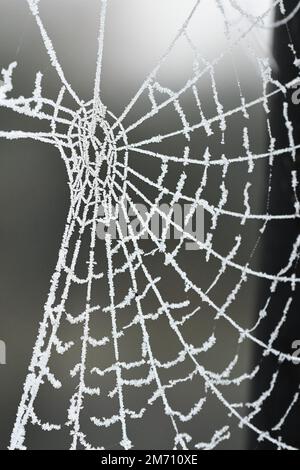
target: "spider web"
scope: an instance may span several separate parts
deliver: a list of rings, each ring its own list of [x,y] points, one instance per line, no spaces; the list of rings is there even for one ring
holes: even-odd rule
[[[0,131],[0,137],[8,139],[29,139],[52,145],[58,149],[66,167],[70,190],[70,208],[57,262],[11,439],[10,449],[27,449],[27,435],[34,429],[40,433],[69,433],[71,449],[101,449],[112,446],[128,449],[136,446],[139,429],[155,431],[163,419],[170,436],[170,447],[177,449],[193,448],[210,450],[231,439],[233,433],[243,428],[251,431],[258,441],[266,441],[279,449],[294,449],[293,445],[282,438],[282,432],[299,401],[299,387],[295,390],[273,429],[261,429],[255,421],[275,393],[283,366],[300,362],[290,352],[281,350],[276,344],[291,312],[300,279],[297,274],[300,236],[295,237],[285,265],[276,272],[263,272],[255,264],[255,256],[269,225],[294,223],[299,217],[298,176],[294,166],[288,176],[293,198],[290,213],[274,213],[271,206],[272,174],[277,161],[284,158],[295,163],[298,146],[289,113],[291,106],[286,96],[298,82],[298,59],[291,39],[290,49],[295,61],[294,79],[282,84],[273,74],[270,61],[257,55],[249,43],[249,52],[259,72],[261,90],[258,97],[248,99],[235,68],[235,81],[239,104],[232,110],[223,105],[217,77],[218,66],[242,42],[261,29],[287,24],[300,9],[300,2],[289,15],[282,0],[273,1],[271,5],[281,9],[283,21],[269,25],[270,8],[260,16],[251,15],[238,0],[215,0],[216,14],[221,15],[228,44],[226,50],[212,61],[205,58],[193,40],[189,28],[201,4],[198,0],[171,45],[119,117],[106,108],[101,92],[102,65],[109,1],[101,0],[97,68],[93,97],[88,103],[81,100],[66,77],[41,17],[39,0],[27,0],[52,64],[58,75],[62,86],[56,101],[43,97],[42,74],[37,73],[34,93],[29,97],[12,98],[14,62],[4,72],[0,92],[0,105],[17,113],[45,122],[49,128],[44,132]],[[159,82],[159,73],[180,41],[184,41],[193,57],[193,69],[184,86],[176,91]],[[267,285],[265,303],[253,322],[233,313],[234,305],[243,297],[252,281]],[[278,147],[273,130],[269,102],[276,95],[283,97],[283,115],[289,147]],[[45,389],[59,402],[59,393],[66,386],[68,403],[55,422],[38,409],[39,400]],[[281,316],[270,332],[268,342],[260,338],[259,329],[270,317],[272,300],[282,286],[286,287],[288,294]],[[256,108],[264,115],[269,143],[269,151],[257,153],[251,132],[251,119]],[[261,164],[268,166],[267,205],[262,213],[253,209],[257,174]],[[268,385],[254,401],[241,401],[239,392],[243,384],[253,382],[262,370],[268,378]],[[204,241],[191,234],[186,228],[199,206],[205,208],[207,231]],[[175,130],[156,133],[141,139],[137,132],[150,121],[158,122],[157,129],[161,129],[160,117],[165,114],[177,124]],[[226,155],[226,142],[232,138],[234,121],[239,121],[240,155]],[[228,180],[237,167],[240,176],[241,201],[232,201]],[[248,344],[259,348],[259,358],[254,366],[248,367],[242,361],[243,347]],[[218,411],[207,433],[200,432],[200,424],[212,399]],[[209,81],[214,115],[207,117],[201,94],[201,83]],[[171,216],[177,202],[191,204],[182,228]],[[230,359],[224,350],[224,339],[217,328],[220,323],[234,336]],[[100,222],[107,230],[114,221],[119,236],[114,239],[108,229],[103,244],[96,236]],[[151,231],[150,221],[155,213],[165,221],[161,238]],[[166,342],[171,336],[169,360],[160,360],[158,343]],[[56,365],[63,357],[69,366],[68,383]],[[129,121],[142,99],[148,108],[141,117]],[[183,254],[187,241],[199,247],[186,261]],[[141,217],[136,207],[137,200],[150,207],[146,219]],[[138,234],[133,231],[130,216],[133,211],[142,226]],[[208,273],[195,278],[190,266],[195,263]],[[220,234],[224,233],[224,226],[229,232],[225,250],[220,248]],[[166,238],[171,228],[180,234],[172,245]],[[118,217],[121,211],[129,232],[124,236]],[[195,107],[197,121],[192,122],[186,100]],[[84,301],[79,312],[72,301],[74,295]],[[147,173],[147,164],[135,164],[141,160],[153,162],[154,169]],[[72,108],[64,105],[66,96],[71,97],[76,105]],[[159,208],[167,200],[171,211],[167,214]],[[171,279],[176,293],[165,286],[165,279]],[[247,235],[253,229],[256,234],[254,244]],[[272,370],[265,365],[269,357],[274,359]],[[226,296],[218,295],[219,290],[226,284]],[[175,392],[182,397],[176,408]],[[148,423],[153,412],[154,426]],[[236,13],[232,22],[229,11]],[[101,207],[105,216],[98,216]],[[151,238],[145,245],[144,236]],[[144,428],[135,427],[139,421]]]

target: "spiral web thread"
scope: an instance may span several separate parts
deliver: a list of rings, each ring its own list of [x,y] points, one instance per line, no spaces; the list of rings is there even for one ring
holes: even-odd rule
[[[289,148],[277,148],[270,121],[269,99],[277,94],[286,95],[299,81],[297,73],[298,59],[295,54],[295,79],[288,83],[280,83],[274,79],[269,60],[256,58],[260,71],[262,95],[250,102],[244,97],[241,84],[237,76],[240,105],[234,109],[226,110],[221,102],[215,77],[215,67],[254,31],[264,26],[269,10],[262,17],[253,17],[243,10],[241,1],[230,0],[227,4],[247,20],[247,28],[233,41],[223,0],[215,0],[218,11],[223,16],[228,44],[226,51],[211,63],[203,58],[189,35],[189,25],[202,1],[197,1],[174,41],[121,115],[117,118],[109,112],[100,98],[102,61],[109,0],[102,0],[99,33],[99,48],[93,100],[83,103],[67,80],[39,13],[40,0],[27,0],[52,64],[61,80],[62,87],[56,102],[42,96],[42,74],[37,73],[34,94],[29,97],[12,98],[14,62],[4,71],[0,93],[0,105],[17,113],[41,120],[49,125],[49,132],[0,131],[1,138],[36,140],[56,147],[65,163],[69,179],[71,202],[63,239],[49,294],[11,439],[10,449],[26,449],[27,428],[34,427],[43,432],[55,433],[65,428],[69,429],[72,449],[103,449],[102,443],[91,444],[81,425],[87,400],[92,397],[102,402],[101,380],[109,375],[114,378],[114,386],[107,396],[117,402],[116,411],[111,417],[95,416],[88,417],[92,425],[104,432],[112,426],[120,427],[120,448],[131,449],[135,444],[135,437],[130,431],[131,420],[143,420],[155,402],[159,401],[170,425],[174,449],[213,449],[230,438],[234,427],[248,428],[261,441],[267,441],[280,449],[291,449],[292,445],[282,440],[281,431],[299,402],[299,390],[295,392],[278,424],[272,430],[258,429],[253,420],[263,409],[276,387],[281,365],[286,362],[299,363],[291,354],[278,350],[276,342],[291,310],[293,298],[300,281],[295,272],[299,256],[300,236],[295,240],[289,260],[278,273],[263,273],[251,266],[252,246],[249,262],[242,264],[237,261],[237,255],[243,243],[242,233],[237,235],[229,252],[225,255],[214,249],[214,234],[221,218],[240,221],[240,230],[253,220],[260,224],[260,238],[271,222],[286,222],[299,219],[298,181],[296,171],[291,172],[290,181],[294,196],[293,212],[286,214],[271,214],[268,206],[264,214],[256,214],[251,207],[251,191],[255,166],[260,161],[267,161],[270,169],[269,192],[272,186],[272,169],[275,160],[289,155],[295,160],[298,147],[295,143],[293,125],[289,118],[289,101],[284,102],[283,115],[289,140]],[[247,341],[260,348],[262,357],[276,357],[278,369],[271,375],[268,388],[253,402],[234,402],[225,391],[229,388],[239,388],[245,382],[253,381],[262,366],[262,361],[249,371],[236,375],[235,371],[239,360],[239,351],[222,372],[207,369],[202,358],[217,346],[218,340],[214,332],[201,344],[192,344],[185,339],[184,327],[198,315],[203,305],[209,306],[214,322],[225,321],[236,333],[239,346]],[[42,386],[47,382],[57,392],[63,383],[51,370],[51,360],[55,354],[63,356],[75,347],[75,341],[64,342],[59,338],[62,322],[80,328],[80,358],[70,372],[74,386],[67,413],[59,424],[42,421],[35,406]],[[269,284],[269,298],[252,327],[244,327],[231,317],[231,309],[242,288],[250,277]],[[194,57],[193,73],[181,90],[174,91],[159,84],[158,73],[177,43],[184,37]],[[187,225],[199,205],[205,208],[211,222],[206,238],[200,241],[174,222],[171,215],[159,211],[160,203],[166,195],[171,199],[171,208],[179,201],[190,202],[190,210],[185,219]],[[187,240],[197,244],[207,263],[214,261],[218,265],[217,274],[208,288],[203,289],[192,280],[178,259]],[[211,395],[222,405],[229,419],[225,426],[220,426],[205,443],[187,431],[186,425],[201,416]],[[210,152],[210,138],[220,131],[224,145],[227,137],[228,121],[235,115],[245,120],[242,155],[234,157],[223,155],[214,159]],[[164,318],[179,345],[175,359],[166,362],[158,360],[152,347],[148,325]],[[180,120],[182,126],[175,131],[132,143],[130,133],[165,110],[171,108]],[[273,294],[284,283],[291,291],[280,321],[265,343],[255,333],[270,313],[268,308]],[[162,265],[171,270],[184,287],[185,297],[179,302],[171,302],[160,288],[160,273],[155,278],[148,267],[148,260],[163,257]],[[262,106],[266,120],[269,138],[269,150],[262,154],[253,153],[247,126],[251,109]],[[128,233],[125,237],[117,220],[118,239],[114,240],[107,232],[102,254],[106,271],[102,269],[96,253],[100,205],[106,214],[102,222],[107,225],[116,217],[114,209],[116,203],[128,222]],[[231,167],[239,164],[248,180],[244,188],[244,210],[236,213],[226,208],[228,196],[226,177]],[[201,381],[198,401],[185,411],[175,409],[168,395],[174,390],[197,379]],[[130,362],[122,360],[119,343],[132,328],[138,328],[141,336],[140,359]],[[128,207],[136,212],[133,193],[150,206],[149,220],[139,219],[143,230],[137,235],[132,231],[128,214]],[[155,181],[131,167],[130,158],[133,154],[160,162],[160,174]],[[203,197],[211,168],[220,168],[222,173],[219,203],[215,206]],[[212,118],[205,117],[200,100],[201,79],[209,77],[216,113]],[[217,304],[213,294],[229,269],[238,274],[238,280],[222,304]],[[85,309],[78,315],[72,315],[66,306],[73,285],[80,286],[85,292]],[[107,368],[89,367],[88,360],[92,350],[99,356],[108,346],[112,348],[114,360]],[[123,122],[142,96],[150,102],[148,112],[126,128]],[[160,145],[178,137],[185,138],[185,150],[183,156],[169,155],[160,150]],[[190,125],[181,98],[190,91],[198,110],[198,122]],[[91,319],[96,315],[110,316],[111,334],[101,338],[101,332],[92,330]],[[128,409],[127,398],[132,390],[150,389],[141,409]],[[194,197],[185,196],[189,168],[201,171],[202,177]],[[158,212],[165,222],[165,229],[161,238],[152,232],[149,224],[150,216]],[[201,130],[206,136],[207,148],[202,156],[194,155],[191,145]],[[88,236],[87,274],[83,277],[77,274],[77,263]],[[172,163],[181,168],[175,190],[171,191],[165,181]],[[98,280],[107,285],[109,304],[104,306],[92,288]],[[165,237],[171,225],[181,234],[174,250],[169,248]],[[118,284],[124,275],[130,279],[130,286],[122,301],[117,300]],[[179,377],[164,381],[165,373],[184,365],[184,373]],[[120,327],[119,318],[125,308],[134,313],[130,322]],[[159,306],[155,312],[146,311],[145,301],[151,294]],[[141,242],[146,232],[154,245],[150,251],[145,250]],[[65,95],[70,95],[75,103],[75,110],[63,106]],[[198,306],[191,310],[188,293],[196,294]],[[140,187],[148,187],[157,195],[152,202]],[[100,378],[100,387],[89,386],[92,375]],[[285,17],[284,1],[276,0],[271,7],[278,6]],[[108,171],[106,177],[100,176],[103,161],[107,161]],[[298,3],[291,15],[282,21],[287,23],[300,10]],[[100,127],[104,136],[101,141],[95,130]]]

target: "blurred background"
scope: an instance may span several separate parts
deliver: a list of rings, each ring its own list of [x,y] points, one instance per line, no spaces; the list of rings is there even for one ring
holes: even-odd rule
[[[49,288],[49,282],[55,267],[69,205],[69,191],[66,171],[57,149],[49,145],[30,141],[8,141],[1,139],[0,144],[0,245],[1,255],[0,278],[0,338],[7,344],[7,366],[0,366],[0,448],[7,448],[31,357]],[[114,115],[119,116],[166,50],[194,5],[193,0],[109,0],[105,38],[101,92],[102,101]],[[219,98],[225,112],[240,107],[241,92],[247,103],[263,95],[263,82],[258,57],[269,58],[273,65],[272,30],[255,28],[231,50],[228,45],[249,29],[249,21],[232,9],[226,13],[232,36],[228,38],[224,17],[213,0],[203,0],[188,28],[188,33],[203,60],[211,62],[227,51],[214,67],[214,76]],[[99,16],[99,0],[40,0],[40,13],[68,81],[84,102],[92,98],[96,65]],[[43,95],[55,101],[61,85],[48,57],[37,26],[25,0],[0,0],[0,67],[7,68],[11,62],[17,61],[18,66],[13,75],[14,90],[12,96],[30,96],[33,92],[36,72],[43,73]],[[234,370],[236,376],[253,371],[253,345],[246,341],[239,345],[237,332],[222,319],[215,321],[215,313],[190,291],[184,293],[184,282],[169,268],[165,268],[163,257],[158,254],[147,262],[152,273],[162,276],[161,288],[167,299],[178,301],[184,298],[190,300],[190,311],[200,306],[201,310],[184,328],[186,341],[199,346],[214,333],[217,340],[216,347],[202,360],[207,368],[218,373],[224,370],[238,352],[239,360]],[[196,133],[188,145],[182,136],[147,146],[152,151],[181,156],[186,145],[201,159],[208,146],[213,159],[238,156],[244,153],[243,129],[248,128],[251,152],[262,155],[266,150],[266,115],[263,103],[249,108],[249,120],[240,111],[228,118],[224,144],[218,121],[212,126],[213,135],[209,138],[203,129]],[[220,167],[211,168],[202,197],[217,207],[221,197],[220,183],[224,180],[229,193],[226,210],[244,213],[244,187],[250,179],[252,186],[250,200],[252,212],[265,214],[268,189],[266,182],[266,163],[263,159],[255,163],[253,174],[248,175],[248,162],[230,166],[225,180]],[[235,261],[243,266],[249,263],[254,270],[261,266],[263,244],[260,240],[261,221],[248,221],[242,227],[240,219],[222,215],[213,236],[213,248],[225,258],[235,243],[235,237],[240,234],[243,241]],[[210,395],[203,411],[189,423],[184,423],[183,430],[193,436],[192,444],[209,441],[215,431],[226,425],[231,426],[232,437],[219,447],[226,449],[244,449],[250,446],[247,430],[241,429],[215,397]],[[155,449],[173,448],[172,429],[161,404],[157,401],[143,419],[130,425],[131,439],[136,448]],[[68,378],[76,350],[67,357],[59,357],[50,364],[65,381],[62,391],[53,393],[45,386],[39,396],[37,406],[44,421],[56,421],[65,416],[75,382]],[[180,39],[159,72],[158,78],[160,85],[179,91],[193,74],[194,53],[185,37]],[[255,277],[246,279],[229,311],[230,317],[246,328],[253,327],[266,299],[260,302],[260,286]],[[220,263],[200,252],[180,253],[180,262],[190,278],[205,291],[218,276]],[[169,106],[158,118],[150,119],[129,134],[130,143],[182,128],[178,114]],[[165,321],[159,320],[149,325],[150,339],[160,361],[172,360],[179,349]],[[70,442],[69,431],[45,433],[34,427],[28,431],[28,448],[49,449],[69,448]],[[174,407],[187,413],[206,392],[200,380],[196,379],[172,392],[170,399]],[[43,124],[0,107],[0,130],[44,130]],[[241,273],[229,267],[210,293],[210,299],[222,306],[241,278]],[[118,448],[120,439],[118,424],[108,430],[95,429],[85,417],[83,425],[93,444],[102,443],[109,448]],[[209,118],[217,115],[210,74],[206,73],[197,84],[205,116]],[[160,163],[146,157],[142,160],[133,154],[132,165],[154,181],[160,173]],[[108,398],[92,401],[85,407],[90,416],[109,417],[113,413],[114,405]],[[247,402],[253,394],[249,381],[237,387],[229,387],[224,392],[230,402]],[[199,122],[199,112],[192,93],[185,93],[180,103],[191,124]],[[193,197],[203,178],[203,169],[185,168],[188,178],[186,193]],[[148,96],[144,95],[125,119],[125,128],[149,111]],[[129,332],[120,348],[126,361],[135,356],[133,351],[139,349],[139,336]],[[258,15],[268,10],[271,0],[244,2],[250,14]],[[114,361],[109,349],[100,354],[92,352],[91,364],[108,364]],[[175,187],[182,168],[170,164],[166,186]],[[84,299],[82,292],[74,290],[69,304],[73,311],[79,313]],[[101,338],[110,327],[100,313],[93,328]],[[62,336],[79,340],[81,333],[62,324]],[[149,394],[146,389],[128,398],[129,403],[143,403]],[[104,281],[94,295],[106,300],[107,285]],[[101,382],[104,391],[112,388],[113,378],[109,377]],[[144,308],[150,313],[158,307],[151,297]],[[180,378],[191,371],[185,363],[176,372]],[[120,323],[131,318],[132,311],[124,309]],[[97,250],[100,260],[105,254],[104,245],[99,241]],[[211,216],[207,214],[205,224],[206,235],[211,229]],[[156,195],[153,191],[139,186],[152,200]],[[65,104],[75,110],[77,105],[69,98]],[[144,250],[151,249],[151,243],[144,241]],[[83,255],[79,269],[87,263]],[[121,281],[120,293],[127,283]],[[180,318],[189,312],[182,310]]]

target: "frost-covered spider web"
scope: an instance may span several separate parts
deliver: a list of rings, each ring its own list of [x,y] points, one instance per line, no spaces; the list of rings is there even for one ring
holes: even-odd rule
[[[62,436],[72,449],[139,448],[140,433],[160,436],[160,426],[167,434],[170,449],[213,449],[229,441],[234,433],[247,429],[260,442],[267,442],[279,449],[292,449],[295,445],[284,438],[284,430],[299,403],[299,382],[270,429],[260,427],[257,420],[272,400],[286,364],[298,367],[299,361],[287,350],[280,348],[280,338],[290,316],[295,314],[294,305],[300,280],[298,267],[300,236],[296,231],[284,264],[273,272],[260,270],[259,249],[268,231],[279,225],[294,233],[290,227],[298,222],[300,215],[297,165],[297,137],[290,114],[292,103],[289,98],[299,80],[299,62],[291,33],[289,49],[292,58],[294,75],[288,82],[281,82],[273,72],[271,60],[257,53],[248,39],[264,28],[287,27],[300,8],[298,1],[293,11],[286,10],[285,0],[272,0],[272,7],[257,16],[247,10],[242,0],[211,0],[217,16],[222,22],[226,46],[220,55],[208,59],[193,39],[189,29],[203,3],[197,0],[171,45],[121,114],[117,117],[107,107],[101,92],[102,65],[110,0],[99,0],[100,16],[98,57],[93,97],[88,103],[80,99],[67,78],[40,15],[41,0],[27,0],[52,64],[61,80],[61,89],[55,101],[44,97],[42,73],[38,73],[32,97],[12,97],[15,62],[4,70],[0,92],[0,106],[41,121],[48,127],[43,131],[0,131],[0,137],[8,139],[31,139],[55,146],[65,163],[70,187],[70,208],[57,263],[11,439],[10,449],[27,449],[31,432]],[[259,94],[249,97],[233,61],[236,106],[228,108],[219,74],[219,66],[243,41],[259,77]],[[160,81],[160,73],[177,46],[183,42],[188,49],[193,64],[182,88],[175,89]],[[290,212],[277,212],[272,203],[276,164],[284,159],[288,162],[285,180],[290,196]],[[254,319],[242,314],[252,283],[263,285],[265,298]],[[278,144],[270,103],[278,95],[282,101],[282,116],[288,145]],[[186,229],[199,206],[205,209],[205,239],[201,239]],[[262,373],[267,385],[254,399],[245,400],[240,391],[244,385],[253,383]],[[258,148],[255,131],[257,112],[263,119],[268,149]],[[257,204],[258,178],[267,166],[268,175],[264,190],[267,202],[263,209]],[[272,321],[273,302],[283,285],[285,298],[279,319]],[[173,207],[187,202],[190,208],[181,226],[173,219]],[[157,213],[164,221],[161,237],[151,231],[150,219]],[[259,349],[255,364],[249,366],[242,358],[249,345]],[[283,19],[270,25],[270,13],[276,5]],[[141,229],[137,234],[131,223],[132,213],[138,218]],[[140,202],[150,209],[144,219],[136,207]],[[99,224],[106,227],[105,241],[97,239]],[[265,323],[272,326],[266,339],[260,332]],[[120,211],[129,231],[124,235],[119,220]],[[172,229],[177,231],[177,240],[170,241],[167,235]],[[114,221],[118,237],[112,237],[109,229]],[[188,253],[185,245],[190,242],[199,248]],[[202,83],[209,85],[209,95],[203,96]],[[166,213],[160,209],[166,201],[171,209]],[[66,98],[74,100],[73,108],[66,105]],[[39,406],[43,397],[47,404],[52,400],[52,405]]]

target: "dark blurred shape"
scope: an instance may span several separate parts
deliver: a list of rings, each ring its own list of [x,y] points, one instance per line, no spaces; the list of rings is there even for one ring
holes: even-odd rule
[[[299,400],[289,414],[284,424],[280,430],[273,430],[286,412],[299,388],[300,380],[300,365],[285,362],[281,365],[273,355],[262,357],[262,348],[257,348],[255,355],[255,364],[260,364],[261,370],[254,383],[252,401],[256,400],[262,393],[269,389],[273,374],[279,369],[279,375],[277,384],[270,397],[264,404],[261,412],[254,421],[255,425],[263,431],[269,432],[276,438],[282,437],[282,441],[299,449],[300,445],[299,423],[300,419],[300,405]],[[286,305],[289,298],[293,297],[293,302],[287,318],[274,345],[278,350],[290,354],[294,352],[292,348],[293,342],[300,339],[300,297],[299,286],[294,292],[290,284],[279,284],[274,293],[270,294],[270,285],[261,285],[259,302],[259,310],[264,307],[271,294],[271,301],[268,308],[268,316],[259,329],[258,337],[268,345],[270,336],[277,326],[283,314]],[[283,267],[287,265],[295,242],[300,232],[300,222],[296,220],[270,223],[264,236],[262,263],[262,271],[272,274],[277,274]],[[295,55],[290,45],[294,45],[296,56],[300,59],[300,12],[288,24],[275,29],[273,47],[274,65],[274,77],[283,84],[287,84],[293,80],[300,74],[300,70],[295,62]],[[300,178],[300,152],[294,160],[291,152],[287,152],[274,160],[270,206],[270,214],[290,214],[294,212],[295,196],[291,188],[292,172],[296,170],[298,182]],[[270,100],[271,114],[271,127],[273,135],[276,139],[276,149],[284,149],[290,147],[289,137],[283,113],[284,102],[287,102],[289,119],[293,125],[295,145],[300,145],[300,106],[295,99],[295,93],[297,89],[288,90],[286,97],[283,93],[278,93]],[[251,441],[251,449],[265,450],[275,448],[267,442],[258,442],[254,435]],[[295,0],[284,1],[287,10],[285,16],[295,9]],[[278,5],[276,12],[276,21],[282,20],[283,16]],[[266,162],[266,184],[268,184],[270,167],[269,162]],[[295,273],[298,278],[300,274],[299,262],[297,268],[289,271],[289,275]]]

